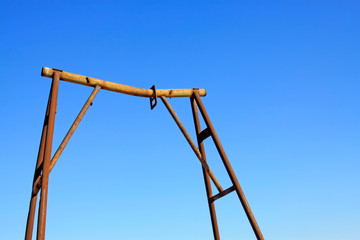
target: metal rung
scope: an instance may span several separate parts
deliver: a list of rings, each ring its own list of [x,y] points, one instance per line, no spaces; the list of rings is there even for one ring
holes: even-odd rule
[[[209,200],[211,203],[220,198],[230,193],[235,190],[235,186],[233,186],[229,188],[211,197]]]
[[[202,132],[199,133],[198,138],[201,143],[203,141],[211,135],[211,132],[209,128],[204,129]]]

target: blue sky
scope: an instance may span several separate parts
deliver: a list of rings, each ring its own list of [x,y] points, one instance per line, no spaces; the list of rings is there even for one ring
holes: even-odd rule
[[[360,239],[360,192],[360,123],[360,67],[360,4],[356,1],[293,1],[38,1],[34,3],[15,1],[1,1],[0,10],[1,93],[0,180],[3,193],[0,199],[0,239],[22,239],[24,234],[34,168],[51,79],[40,77],[41,67],[45,66],[143,88],[149,88],[155,84],[157,88],[206,88],[208,94],[203,100],[265,238],[277,240]],[[213,239],[200,164],[161,102],[151,112],[148,99],[128,96],[102,90],[97,96],[50,176],[46,239]],[[61,81],[60,86],[53,147],[55,151],[92,89]],[[232,193],[216,202],[221,239],[255,239],[236,194]],[[206,139],[207,157],[211,168],[224,187],[230,187],[230,182],[211,141]],[[171,104],[193,138],[194,132],[189,99],[170,99]]]

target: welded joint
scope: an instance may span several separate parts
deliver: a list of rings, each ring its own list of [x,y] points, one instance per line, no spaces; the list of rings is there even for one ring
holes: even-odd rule
[[[199,89],[200,88],[193,88],[193,92],[197,91],[198,93]]]
[[[52,77],[54,78],[55,74],[56,71],[59,75],[59,81],[61,78],[63,70],[57,69],[55,68],[51,69],[55,72],[54,73]],[[56,110],[57,108],[57,103],[56,105]]]
[[[195,92],[198,93],[199,92],[199,88],[192,88],[193,91],[190,97],[190,99],[195,99]]]

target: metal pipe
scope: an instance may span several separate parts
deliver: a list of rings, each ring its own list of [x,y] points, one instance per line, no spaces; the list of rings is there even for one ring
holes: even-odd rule
[[[235,190],[235,188],[236,187],[233,186],[229,187],[230,188],[224,190],[224,191],[217,194],[213,196],[209,199],[210,202],[214,202],[215,200],[219,199]]]
[[[153,89],[143,89],[121,84],[93,78],[71,73],[63,71],[62,72],[60,80],[62,80],[70,82],[88,86],[94,86],[99,85],[103,89],[111,91],[135,96],[146,97],[151,97],[155,96],[155,95],[159,97],[163,96],[168,97],[190,97],[193,93],[194,89],[156,89],[156,95]],[[46,67],[42,67],[42,76],[51,78],[56,70]],[[206,96],[206,89],[199,89],[199,96]]]
[[[204,159],[199,150],[196,146],[187,132],[185,128],[167,100],[164,96],[160,96],[161,99],[173,118],[193,150],[196,155],[200,161],[205,170],[209,175],[212,180],[219,191],[219,192],[223,191],[223,189],[218,181],[212,172],[210,168]]]
[[[51,92],[50,108],[49,112],[47,133],[46,134],[45,150],[44,151],[43,170],[41,190],[41,195],[39,207],[38,223],[37,234],[37,240],[44,240],[45,238],[46,213],[47,207],[47,202],[48,184],[50,165],[51,152],[53,137],[56,109],[57,105],[58,87],[59,89],[60,72],[56,71],[53,76],[53,84]]]
[[[233,170],[225,152],[219,139],[213,126],[197,91],[194,91],[194,95],[200,111],[208,128],[210,129],[212,138],[219,153],[230,178],[234,186],[238,196],[244,209],[249,221],[258,240],[262,240],[264,239],[259,227],[252,212],[244,194],[235,174]]]
[[[49,114],[50,104],[51,95],[52,91],[50,90],[46,112],[44,119],[43,128],[40,143],[35,171],[34,175],[33,182],[31,197],[28,216],[27,221],[25,237],[25,240],[31,240],[32,238],[34,221],[36,206],[37,199],[37,195],[38,191],[35,192],[34,190],[37,185],[37,179],[40,178],[41,174],[41,169],[43,161],[44,152],[44,148],[48,123],[48,118]],[[52,90],[52,85],[51,88]]]
[[[212,194],[211,183],[208,175],[204,167],[202,167],[205,185],[208,204],[211,219],[212,227],[214,238],[214,240],[220,240],[219,230],[218,227],[216,214],[214,202],[209,200],[212,198]],[[204,146],[203,141],[200,140],[199,134],[201,133],[201,129],[198,111],[197,106],[195,99],[192,97],[190,99],[195,128],[199,150],[202,155],[204,159],[205,162],[206,160],[205,150]]]
[[[93,91],[89,97],[70,128],[51,160],[50,165],[50,173],[67,145],[69,141],[85,114],[88,109],[92,103],[97,94],[101,88],[99,85],[96,85]],[[39,192],[41,185],[41,176],[40,174],[34,182],[33,191],[34,194],[36,194]]]

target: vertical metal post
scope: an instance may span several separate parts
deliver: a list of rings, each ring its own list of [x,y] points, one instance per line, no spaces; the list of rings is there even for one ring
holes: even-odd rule
[[[247,216],[249,221],[258,240],[263,240],[264,238],[252,212],[244,194],[235,174],[232,168],[224,150],[218,137],[208,115],[198,93],[195,89],[194,92],[194,96],[199,107],[201,113],[208,128],[210,129],[212,138],[219,153],[229,176],[234,186],[238,196]]]
[[[40,199],[38,220],[37,233],[37,240],[45,240],[45,232],[46,216],[47,204],[48,182],[50,169],[50,165],[51,153],[53,137],[55,118],[56,109],[57,105],[57,101],[59,82],[61,73],[58,71],[54,71],[53,79],[52,84],[50,104],[48,119],[48,123],[45,140],[44,154],[42,168],[43,172],[42,177],[41,192]]]
[[[212,198],[212,193],[211,184],[209,176],[205,170],[204,167],[202,167],[205,185],[209,209],[211,218],[213,234],[215,240],[219,240],[220,238],[216,215],[215,206],[213,201],[210,201],[211,196]],[[199,140],[199,135],[201,131],[201,129],[198,112],[197,105],[195,100],[192,96],[190,99],[194,121],[194,122],[197,138],[199,150],[202,155],[204,160],[206,161],[206,157],[205,152],[203,141]]]
[[[50,92],[48,100],[47,108],[44,120],[43,128],[41,138],[36,166],[34,176],[30,204],[26,227],[25,240],[31,240],[32,238],[33,229],[35,213],[37,200],[37,190],[35,193],[34,190],[36,185],[36,181],[39,176],[40,178],[43,160],[45,143],[48,124],[49,112],[50,106],[50,102],[52,90],[52,85],[50,91]]]

